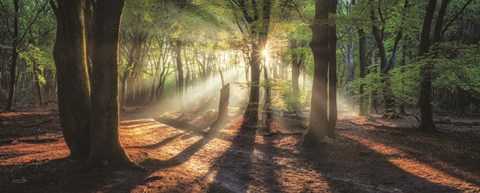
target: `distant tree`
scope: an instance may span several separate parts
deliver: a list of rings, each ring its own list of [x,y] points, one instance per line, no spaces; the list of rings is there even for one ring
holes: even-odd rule
[[[261,66],[263,59],[262,52],[266,47],[268,37],[268,33],[270,21],[270,17],[272,6],[272,0],[253,0],[250,2],[243,0],[229,0],[228,3],[237,17],[237,24],[242,32],[245,34],[246,38],[250,44],[249,63],[251,69],[250,79],[251,77],[249,99],[245,114],[245,120],[251,125],[256,125],[258,122],[258,113],[259,103]]]
[[[447,8],[450,0],[443,0],[438,14],[433,35],[433,42],[430,38],[433,21],[434,16],[436,9],[437,0],[429,0],[428,4],[426,8],[426,13],[424,18],[422,30],[420,40],[419,52],[419,56],[424,57],[430,52],[431,45],[440,42],[442,38],[443,23]],[[432,86],[433,66],[432,62],[426,61],[421,67],[420,74],[421,78],[420,87],[420,91],[418,103],[420,109],[421,117],[421,122],[419,128],[420,130],[428,132],[433,132],[437,130],[433,121],[432,93]]]
[[[22,9],[25,7],[20,4],[20,0],[13,0],[13,13],[9,13],[8,10],[7,5],[1,2],[0,3],[1,9],[5,15],[5,22],[8,33],[11,37],[11,44],[10,75],[10,79],[8,87],[8,99],[6,109],[8,111],[12,110],[14,102],[15,97],[15,93],[17,81],[17,68],[18,64],[19,54],[27,49],[29,47],[26,45],[22,45],[27,37],[32,27],[35,23],[39,17],[42,12],[48,4],[48,2],[43,3],[39,10],[35,10],[35,14],[31,20],[28,20],[24,18],[19,18],[21,17]],[[13,15],[12,24],[13,25],[9,25],[9,15]],[[5,79],[5,74],[3,74],[2,79]],[[31,5],[29,6],[35,7],[35,5]]]

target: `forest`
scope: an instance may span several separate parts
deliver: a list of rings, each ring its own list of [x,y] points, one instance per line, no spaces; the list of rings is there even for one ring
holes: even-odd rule
[[[0,192],[11,193],[26,192],[331,192],[480,192],[480,1],[472,0],[72,0],[0,0]]]

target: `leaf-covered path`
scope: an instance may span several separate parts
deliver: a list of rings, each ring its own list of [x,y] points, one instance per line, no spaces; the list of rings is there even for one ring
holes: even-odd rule
[[[307,150],[300,146],[301,133],[304,132],[303,121],[298,119],[282,117],[276,119],[270,132],[245,128],[241,128],[242,116],[231,116],[231,121],[220,131],[209,131],[208,126],[215,117],[215,113],[180,113],[162,114],[138,110],[126,113],[122,118],[120,131],[122,143],[133,160],[148,170],[146,171],[115,171],[107,169],[81,173],[75,170],[79,163],[73,163],[66,159],[68,152],[58,129],[58,116],[51,112],[27,112],[12,114],[4,113],[0,116],[8,116],[12,119],[27,120],[32,123],[54,118],[53,122],[30,128],[22,128],[5,121],[1,123],[0,169],[0,182],[1,192],[480,192],[480,128],[474,124],[467,124],[463,126],[448,124],[439,125],[441,133],[427,134],[408,129],[415,120],[384,121],[376,117],[363,118],[354,116],[340,116],[337,135],[334,143],[322,150]]]

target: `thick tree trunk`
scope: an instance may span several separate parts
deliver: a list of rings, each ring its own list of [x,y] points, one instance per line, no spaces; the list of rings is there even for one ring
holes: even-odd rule
[[[13,106],[15,93],[16,81],[16,72],[18,56],[19,55],[17,45],[18,47],[19,41],[18,43],[19,29],[19,8],[20,10],[19,4],[19,0],[15,0],[13,1],[14,5],[14,14],[13,29],[12,40],[13,38],[12,49],[11,63],[10,72],[10,79],[8,96],[8,100],[6,108],[7,111],[11,111]]]
[[[322,143],[324,138],[328,135],[329,131],[328,112],[327,108],[328,96],[328,73],[329,51],[328,46],[329,42],[328,35],[329,30],[328,25],[324,24],[328,17],[329,4],[327,0],[315,0],[315,18],[312,27],[312,39],[310,45],[314,58],[314,73],[312,91],[310,116],[307,130],[304,136],[304,145],[307,146],[318,145]]]
[[[108,163],[117,166],[125,166],[129,167],[134,165],[126,154],[119,140],[118,128],[119,114],[118,87],[118,44],[120,20],[124,4],[124,0],[104,0],[97,2],[94,20],[94,40],[92,60],[93,67],[92,90],[91,100],[92,104],[91,116],[90,117],[92,132],[91,133],[91,150],[88,158],[83,167],[88,169],[94,166]]]
[[[421,121],[420,125],[419,130],[429,132],[433,132],[437,130],[433,121],[432,103],[431,105],[432,98],[431,94],[432,86],[432,82],[433,65],[429,62],[422,66],[420,71],[421,80],[420,85],[419,106],[421,114]],[[429,52],[430,46],[430,35],[431,27],[436,7],[437,0],[429,0],[426,11],[426,15],[425,15],[421,34],[419,54],[421,56],[425,56]]]
[[[58,93],[59,108],[61,125],[63,133],[66,143],[70,150],[71,158],[81,160],[85,159],[89,151],[89,135],[90,91],[86,60],[85,38],[83,22],[82,1],[77,1],[67,2],[64,0],[58,0],[58,9],[53,3],[52,6],[56,13],[57,21],[57,34],[54,49],[54,58],[57,71]]]

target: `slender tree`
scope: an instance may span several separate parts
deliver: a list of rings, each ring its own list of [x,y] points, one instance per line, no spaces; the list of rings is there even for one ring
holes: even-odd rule
[[[360,78],[364,78],[366,77],[367,67],[367,59],[366,55],[367,51],[366,35],[363,28],[362,28],[358,30],[359,40],[359,61],[360,67],[359,65],[360,71]],[[368,114],[367,109],[367,100],[365,94],[365,84],[361,84],[359,90],[360,94],[359,103],[360,115],[366,115]]]
[[[20,42],[19,41],[19,17],[20,9],[19,0],[15,0],[13,1],[14,5],[14,10],[13,27],[12,40],[13,38],[12,47],[11,65],[10,72],[10,80],[8,96],[8,101],[6,109],[8,111],[12,110],[14,100],[16,83],[16,74],[17,62],[19,53],[18,48]]]
[[[250,45],[249,62],[251,70],[250,73],[251,84],[248,104],[245,113],[245,120],[250,125],[256,125],[258,122],[259,95],[261,68],[260,69],[263,59],[262,52],[266,47],[268,35],[272,5],[272,0],[253,0],[249,3],[244,0],[229,0],[229,3],[234,10],[235,15],[241,15],[237,19],[237,23],[240,29],[249,36]]]
[[[337,68],[336,53],[337,47],[337,43],[336,26],[335,22],[330,22],[328,29],[328,96],[328,102],[329,117],[328,115],[329,121],[329,129],[328,136],[334,139],[334,130],[336,126],[337,118],[337,73],[336,75]],[[336,14],[337,7],[338,1],[336,0],[329,0],[329,14],[332,15]]]

